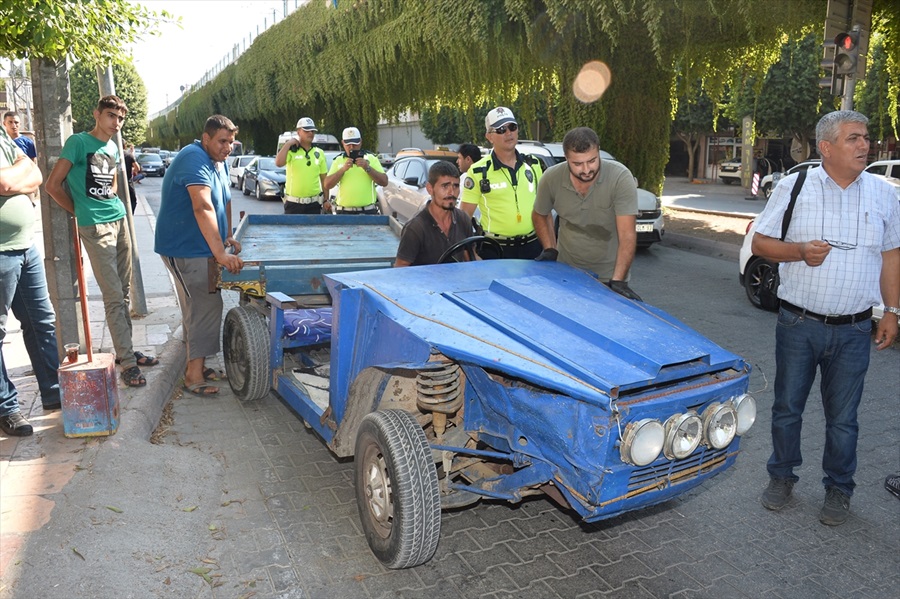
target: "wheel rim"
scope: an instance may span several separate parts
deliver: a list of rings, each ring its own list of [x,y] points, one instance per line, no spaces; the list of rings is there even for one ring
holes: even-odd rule
[[[766,273],[770,270],[770,266],[761,260],[760,262],[756,263],[750,271],[748,279],[748,288],[751,301],[756,305],[760,305],[760,301],[759,296],[761,283]]]
[[[240,333],[240,329],[236,327],[230,330],[227,330],[224,336],[226,340],[225,359],[227,363],[231,366],[228,373],[229,378],[234,387],[239,388],[243,387],[249,375],[249,353],[246,346],[244,337]]]
[[[383,538],[388,538],[391,532],[393,517],[393,507],[391,491],[391,482],[383,454],[377,446],[373,443],[367,447],[363,460],[364,484],[364,491],[366,498],[366,506],[372,522],[377,533]]]

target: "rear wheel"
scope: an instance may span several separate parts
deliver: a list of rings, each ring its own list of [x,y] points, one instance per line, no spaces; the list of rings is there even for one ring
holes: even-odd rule
[[[242,400],[255,400],[267,396],[271,383],[268,328],[265,317],[251,307],[240,306],[230,309],[226,316],[223,329],[223,349],[226,372],[232,391]]]
[[[355,450],[356,498],[362,526],[368,543],[374,555],[388,568],[397,569],[412,567],[428,562],[435,553],[440,535],[441,515],[441,502],[437,474],[432,453],[423,429],[408,412],[397,410],[383,410],[369,414],[361,422],[357,435]]]
[[[759,296],[761,283],[764,277],[773,267],[772,263],[761,257],[756,257],[751,259],[746,268],[744,275],[744,287],[749,301],[757,308],[763,309]]]

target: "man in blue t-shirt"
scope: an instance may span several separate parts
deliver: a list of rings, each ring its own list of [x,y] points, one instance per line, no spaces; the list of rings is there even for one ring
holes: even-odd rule
[[[28,137],[19,134],[20,122],[18,114],[13,111],[7,111],[3,117],[3,124],[5,129],[16,145],[18,145],[26,156],[35,161],[37,157],[35,143]]]
[[[180,151],[165,173],[155,236],[155,249],[173,275],[183,317],[183,326],[188,358],[183,387],[186,392],[199,396],[211,396],[218,393],[219,387],[207,383],[222,379],[222,373],[205,366],[205,358],[222,350],[219,334],[223,306],[220,291],[209,292],[208,267],[210,257],[232,273],[240,272],[244,262],[237,255],[241,246],[232,236],[229,177],[225,160],[231,152],[237,128],[228,118],[221,115],[213,115],[207,119],[201,139]]]

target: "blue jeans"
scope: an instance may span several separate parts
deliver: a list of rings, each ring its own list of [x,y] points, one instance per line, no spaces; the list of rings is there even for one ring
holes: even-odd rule
[[[40,389],[43,404],[48,405],[60,402],[58,375],[59,359],[55,328],[55,312],[50,301],[42,259],[35,245],[27,249],[0,252],[0,344],[5,339],[7,318],[10,309],[21,324],[24,342]],[[7,372],[0,348],[0,417],[19,411],[18,393]]]
[[[872,324],[870,320],[844,325],[829,325],[788,312],[781,308],[776,329],[776,360],[777,368],[774,387],[775,399],[772,411],[773,452],[766,466],[770,477],[799,480],[792,470],[801,465],[801,438],[802,416],[817,370],[821,370],[821,393],[826,423],[824,451],[822,461],[825,488],[834,487],[851,497],[855,486],[853,478],[857,465],[856,453],[858,434],[857,410],[862,397],[864,380],[869,363]]]

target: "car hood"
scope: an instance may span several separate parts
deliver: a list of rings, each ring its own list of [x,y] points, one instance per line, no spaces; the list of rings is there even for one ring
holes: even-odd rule
[[[362,313],[383,315],[403,330],[424,342],[427,352],[417,358],[426,363],[432,348],[454,360],[476,365],[567,394],[603,404],[630,390],[732,368],[740,372],[745,368],[743,361],[652,305],[623,298],[582,271],[564,264],[516,260],[497,260],[326,275],[326,280],[335,302],[338,321],[371,322]],[[416,346],[408,339],[406,348]]]
[[[280,170],[262,170],[258,172],[258,178],[265,178],[273,181],[278,183],[282,183],[286,181],[286,171]]]

